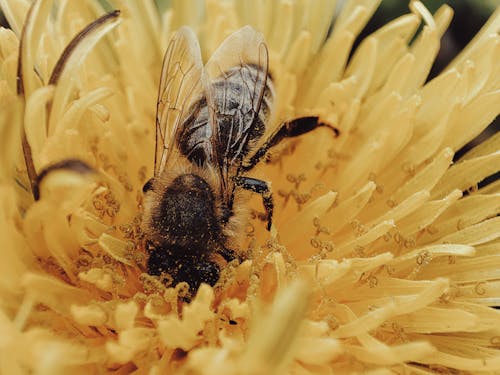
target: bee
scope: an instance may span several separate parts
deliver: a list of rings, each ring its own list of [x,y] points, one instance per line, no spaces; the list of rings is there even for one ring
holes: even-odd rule
[[[203,67],[198,39],[190,28],[182,27],[173,36],[167,48],[163,62],[157,101],[154,175],[144,186],[144,211],[142,225],[148,251],[147,272],[151,275],[169,274],[174,284],[187,281],[193,294],[202,282],[214,286],[225,263],[243,257],[235,250],[234,239],[238,231],[241,200],[238,193],[245,190],[261,195],[267,218],[267,231],[272,227],[273,199],[269,183],[246,175],[263,159],[270,148],[286,138],[299,136],[320,127],[327,126],[337,134],[338,130],[319,121],[318,117],[303,117],[282,123],[267,139],[263,139],[270,118],[275,93],[272,78],[268,70],[268,51],[262,35],[248,25],[228,36]]]

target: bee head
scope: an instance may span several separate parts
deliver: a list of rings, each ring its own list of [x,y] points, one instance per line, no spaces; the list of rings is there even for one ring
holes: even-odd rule
[[[220,269],[217,263],[211,261],[205,257],[197,255],[204,251],[196,251],[192,248],[185,248],[176,244],[156,243],[158,244],[149,243],[148,247],[150,251],[147,267],[149,275],[160,276],[163,274],[167,274],[171,277],[172,285],[176,284],[183,281],[189,284],[190,294],[195,294],[201,283],[205,283],[213,286],[218,280],[220,276]]]

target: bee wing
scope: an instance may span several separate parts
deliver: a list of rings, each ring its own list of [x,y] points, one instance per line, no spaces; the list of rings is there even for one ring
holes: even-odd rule
[[[268,51],[262,35],[249,26],[245,26],[232,34],[226,39],[210,58],[205,67],[203,78],[209,111],[209,119],[212,129],[212,140],[214,160],[219,169],[223,184],[227,186],[229,175],[233,174],[240,166],[245,154],[254,120],[258,116],[266,85],[268,70]]]
[[[182,27],[175,33],[170,42],[164,57],[157,100],[156,125],[156,143],[154,172],[156,177],[164,170],[168,160],[172,154],[176,152],[175,143],[179,133],[183,126],[190,126],[183,123],[188,116],[188,112],[193,105],[203,95],[203,88],[201,82],[203,67],[198,39],[192,30],[187,27]]]

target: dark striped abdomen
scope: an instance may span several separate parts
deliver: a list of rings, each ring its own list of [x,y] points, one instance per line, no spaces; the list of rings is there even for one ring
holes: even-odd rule
[[[214,104],[217,123],[217,139],[212,139],[212,130],[208,121],[209,113],[206,99],[202,98],[193,105],[179,135],[178,144],[181,151],[190,161],[202,167],[206,162],[221,165],[219,163],[240,164],[254,145],[264,133],[266,125],[271,113],[274,96],[274,90],[271,77],[266,75],[258,65],[245,65],[241,67],[236,67],[224,73],[224,75],[214,80],[212,84],[211,96]],[[212,155],[216,150],[217,160]]]

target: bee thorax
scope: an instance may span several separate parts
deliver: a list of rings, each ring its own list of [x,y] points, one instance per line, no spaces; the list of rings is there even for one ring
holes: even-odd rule
[[[152,210],[151,225],[155,232],[160,236],[163,241],[173,244],[197,246],[202,245],[206,246],[212,242],[219,242],[222,237],[216,214],[214,194],[209,184],[200,176],[193,174],[184,174],[175,178],[164,192],[156,208]]]

